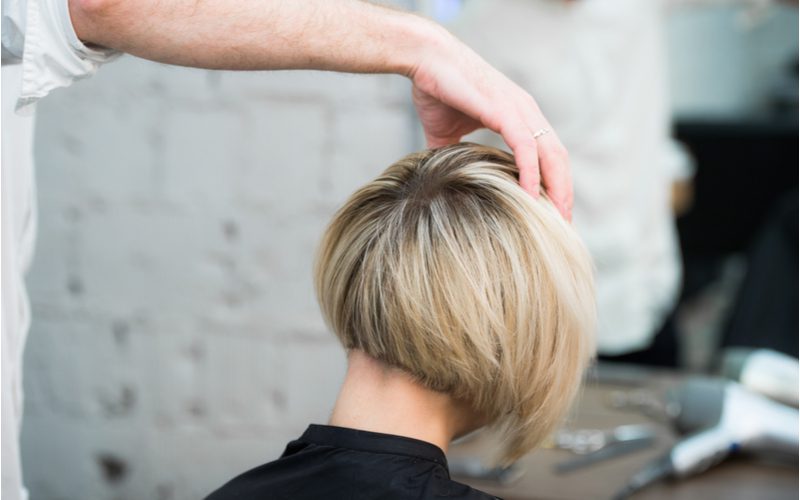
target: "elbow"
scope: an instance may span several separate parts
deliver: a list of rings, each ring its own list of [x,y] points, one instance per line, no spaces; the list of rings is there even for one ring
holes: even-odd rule
[[[117,9],[122,2],[118,0],[68,0],[71,14],[77,13],[88,18],[94,18],[98,19],[106,17],[112,12]]]
[[[112,32],[113,20],[120,17],[120,12],[125,1],[115,0],[68,0],[69,11],[72,23],[78,38],[85,43],[101,45],[107,45],[106,33]]]

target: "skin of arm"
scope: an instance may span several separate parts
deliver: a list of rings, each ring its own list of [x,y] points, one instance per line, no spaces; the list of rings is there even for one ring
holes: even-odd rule
[[[118,50],[163,63],[212,69],[241,70],[311,69],[359,73],[396,73],[410,78],[414,84],[413,97],[429,146],[434,147],[458,142],[462,136],[479,128],[486,127],[500,134],[515,154],[520,171],[520,184],[534,196],[539,196],[540,184],[565,217],[571,218],[572,186],[567,152],[554,130],[534,140],[534,132],[551,128],[532,97],[488,64],[439,25],[416,15],[356,0],[68,0],[70,13],[76,33],[82,41]]]

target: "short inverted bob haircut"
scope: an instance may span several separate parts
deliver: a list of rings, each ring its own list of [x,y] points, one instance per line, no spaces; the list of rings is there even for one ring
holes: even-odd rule
[[[518,170],[512,155],[493,148],[464,143],[408,155],[384,171],[378,178],[356,191],[336,214],[323,237],[316,262],[315,287],[324,317],[347,350],[357,349],[386,364],[406,372],[427,388],[445,393],[472,406],[488,423],[495,424],[504,440],[499,462],[510,463],[535,447],[562,420],[578,389],[583,372],[594,352],[595,307],[591,260],[578,236],[545,196],[535,200],[518,185]]]

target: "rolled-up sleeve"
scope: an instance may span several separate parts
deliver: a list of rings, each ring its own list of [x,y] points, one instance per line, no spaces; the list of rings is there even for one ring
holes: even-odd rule
[[[34,103],[56,88],[69,86],[75,81],[93,75],[100,65],[113,59],[119,55],[117,51],[88,47],[79,40],[74,30],[69,13],[68,0],[28,0],[22,59],[22,78],[21,91],[16,108],[20,110]]]

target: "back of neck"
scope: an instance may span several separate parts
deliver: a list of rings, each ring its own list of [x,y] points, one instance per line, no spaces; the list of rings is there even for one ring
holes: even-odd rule
[[[358,350],[352,350],[348,357],[348,370],[329,423],[337,426],[414,438],[434,444],[446,452],[449,443],[454,437],[468,431],[466,422],[470,412],[448,395],[427,389],[417,382],[408,374],[396,368],[389,367]]]

